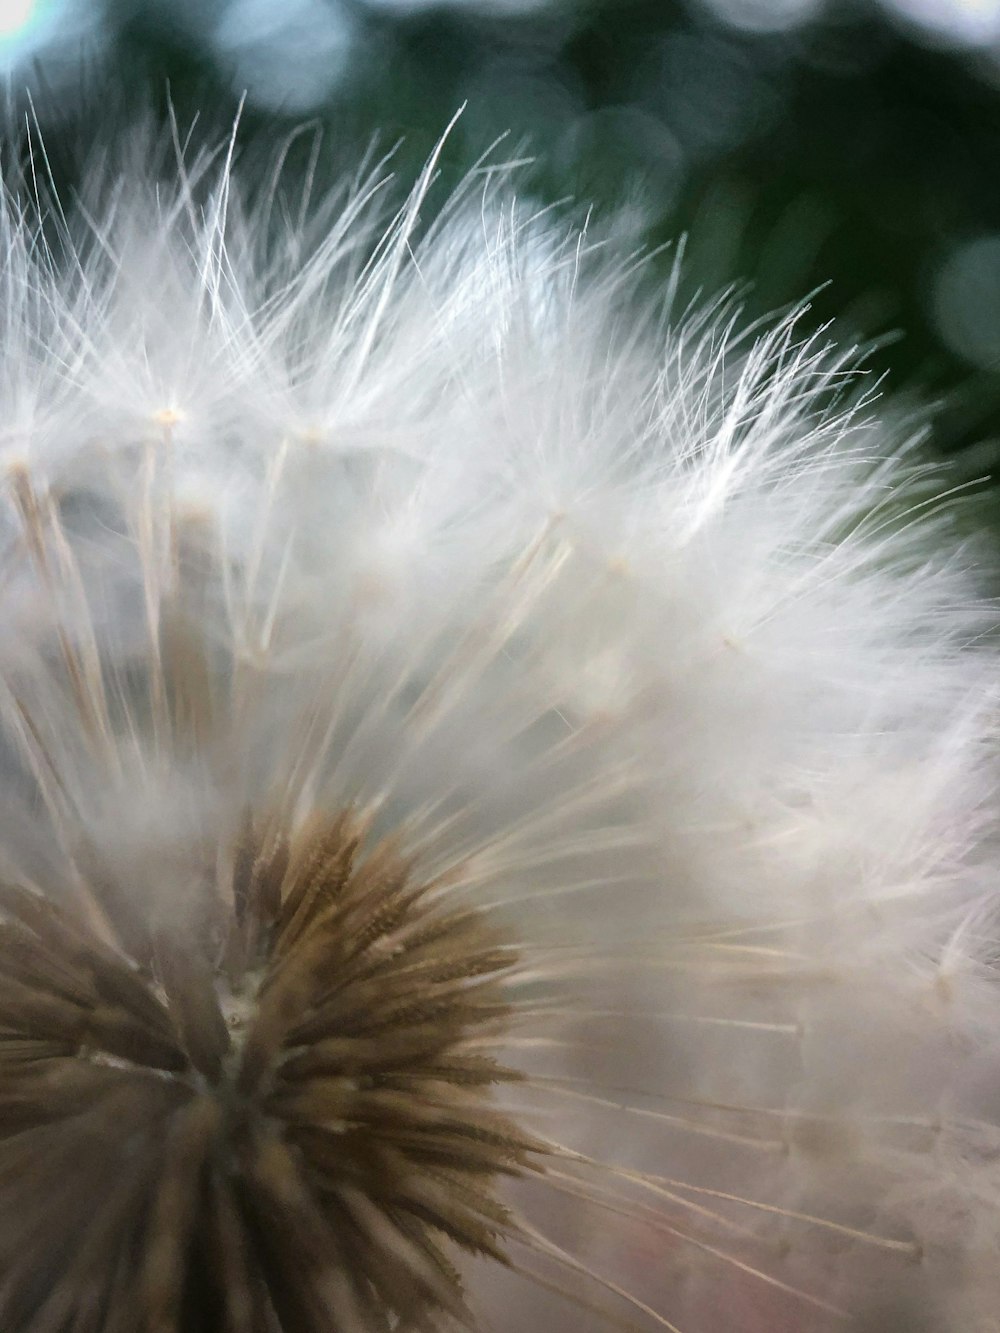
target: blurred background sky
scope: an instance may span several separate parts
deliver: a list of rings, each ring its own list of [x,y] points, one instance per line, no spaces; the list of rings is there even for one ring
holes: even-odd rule
[[[938,401],[937,440],[967,477],[1000,467],[1000,0],[0,0],[0,61],[16,97],[28,86],[55,162],[60,148],[107,132],[107,104],[151,107],[165,117],[167,86],[182,124],[199,106],[225,124],[246,90],[243,134],[281,133],[306,118],[323,123],[323,143],[340,157],[360,152],[377,131],[388,145],[403,136],[402,167],[416,169],[460,102],[469,106],[448,146],[447,161],[456,172],[505,131],[537,158],[524,185],[544,203],[571,197],[606,210],[623,208],[639,244],[653,245],[687,232],[686,281],[691,293],[747,279],[751,314],[779,308],[817,289],[808,319],[817,325],[835,316],[839,338],[884,338],[873,363],[892,370],[892,385]]]

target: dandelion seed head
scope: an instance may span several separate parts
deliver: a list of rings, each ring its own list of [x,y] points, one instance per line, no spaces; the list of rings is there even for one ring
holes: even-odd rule
[[[995,884],[996,697],[990,609],[913,442],[876,421],[846,358],[787,319],[742,333],[735,308],[649,313],[634,261],[510,202],[507,172],[475,174],[430,220],[434,161],[402,203],[375,176],[303,209],[275,183],[254,201],[229,150],[179,155],[171,187],[97,163],[77,220],[13,186],[2,213],[0,392],[10,402],[0,494],[0,1325],[18,1331],[303,1333],[505,1327],[736,1332],[836,1328],[839,1315],[909,1307],[921,1282],[964,1329],[996,1307]]]

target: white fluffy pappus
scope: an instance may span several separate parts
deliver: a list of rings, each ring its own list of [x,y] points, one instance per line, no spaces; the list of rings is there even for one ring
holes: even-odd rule
[[[521,210],[505,170],[476,172],[431,225],[420,220],[436,162],[394,215],[378,173],[299,211],[275,187],[248,204],[226,153],[177,167],[171,188],[130,169],[68,219],[13,190],[2,211],[0,721],[5,797],[0,808],[0,1323],[10,1333],[383,1333],[388,1330],[671,1330],[682,1333],[774,1333],[856,1327],[988,1330],[1000,1305],[1000,1078],[996,1034],[996,658],[970,552],[953,539],[939,481],[858,402],[847,359],[798,334],[794,318],[746,335],[725,306],[676,320],[642,304],[634,260]]]

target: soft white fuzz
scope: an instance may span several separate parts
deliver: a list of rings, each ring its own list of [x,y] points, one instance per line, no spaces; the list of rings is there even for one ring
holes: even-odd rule
[[[6,787],[0,815],[3,875],[69,902],[86,846],[165,923],[197,913],[196,849],[227,846],[250,812],[281,807],[289,826],[347,808],[399,845],[422,884],[491,918],[518,952],[506,1019],[482,1046],[524,1079],[498,1085],[494,1101],[552,1151],[502,1188],[514,1221],[497,1229],[510,1261],[461,1260],[476,1329],[573,1330],[627,1327],[718,1333],[836,1328],[838,1310],[878,1328],[916,1328],[916,1309],[937,1329],[988,1330],[1000,1305],[1000,1067],[996,976],[996,656],[970,553],[952,541],[941,481],[869,417],[848,366],[787,321],[748,337],[726,306],[678,319],[644,307],[633,261],[520,208],[506,172],[474,175],[431,226],[421,217],[434,163],[395,216],[377,176],[302,210],[276,186],[249,200],[226,153],[175,170],[174,185],[97,163],[93,198],[41,219],[27,189],[9,196],[2,217],[0,718]],[[171,698],[162,649],[166,607],[203,643],[204,697]]]

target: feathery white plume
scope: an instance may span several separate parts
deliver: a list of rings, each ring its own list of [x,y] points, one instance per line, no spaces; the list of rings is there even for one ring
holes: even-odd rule
[[[991,618],[934,495],[940,484],[858,406],[846,364],[786,321],[750,338],[723,307],[676,322],[642,310],[634,264],[519,208],[503,171],[473,176],[432,226],[419,221],[435,162],[396,215],[385,217],[377,179],[295,214],[276,187],[247,205],[228,158],[202,158],[166,189],[132,169],[67,220],[12,192],[2,214],[0,721],[5,783],[0,833],[0,1326],[12,1333],[375,1333],[453,1328],[771,1333],[933,1310],[943,1327],[986,1330],[1000,1301],[995,930],[995,652],[983,645]]]

